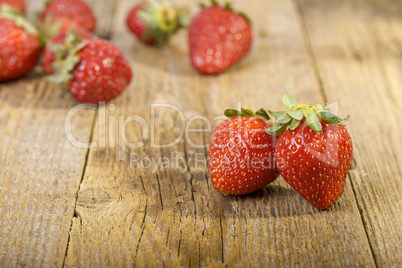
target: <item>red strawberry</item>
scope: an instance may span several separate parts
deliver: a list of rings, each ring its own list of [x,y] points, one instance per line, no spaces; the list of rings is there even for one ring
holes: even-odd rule
[[[45,66],[52,63],[54,74],[51,79],[68,87],[73,96],[80,102],[98,104],[101,102],[107,102],[119,95],[126,89],[132,78],[132,73],[130,65],[128,61],[121,51],[114,45],[108,41],[95,38],[83,41],[71,30],[65,38],[65,44],[53,47],[58,60],[51,62],[44,62]]]
[[[160,47],[167,43],[171,37],[178,29],[187,25],[187,8],[172,8],[166,1],[164,4],[160,5],[150,1],[143,1],[134,6],[128,14],[126,22],[129,29],[133,34],[135,34],[140,41],[146,44]]]
[[[249,110],[242,109],[242,112],[234,110],[227,110],[225,113],[229,118],[220,124],[213,133],[209,148],[209,156],[208,163],[210,171],[212,184],[217,191],[226,194],[234,194],[238,195],[247,194],[255,191],[274,181],[279,176],[274,159],[274,153],[277,136],[266,134],[265,129],[271,127],[268,114],[262,109],[255,113]]]
[[[330,208],[343,194],[346,178],[352,162],[353,152],[352,140],[343,122],[348,120],[348,118],[343,119],[330,113],[327,108],[321,105],[298,105],[293,98],[286,94],[284,95],[284,104],[291,111],[285,112],[270,113],[278,119],[276,125],[267,131],[271,134],[279,134],[283,133],[277,144],[276,151],[276,158],[279,171],[285,180],[309,202],[314,206],[323,210]]]
[[[48,16],[54,22],[55,22],[61,19],[66,19],[74,22],[82,28],[88,31],[93,32],[96,26],[96,19],[92,11],[85,1],[81,0],[51,0],[47,5],[45,9],[42,13],[40,19],[43,24]]]
[[[249,21],[243,15],[233,12],[229,5],[224,8],[217,5],[215,0],[211,6],[203,8],[201,12],[193,19],[189,27],[189,42],[191,62],[194,68],[199,72],[205,74],[217,74],[223,72],[243,58],[251,48],[252,40],[252,33]]]
[[[9,5],[4,4],[1,6],[0,21],[0,81],[5,81],[15,79],[24,76],[34,68],[39,58],[41,50],[39,39],[37,35],[37,30],[27,21],[23,18],[22,14],[11,8]]]
[[[62,29],[60,29],[60,33],[47,42],[47,45],[42,56],[42,60],[46,73],[50,74],[54,74],[53,68],[53,64],[56,59],[56,56],[54,51],[52,50],[57,50],[59,46],[64,44],[65,39],[68,32],[68,30],[64,29],[66,27],[63,25],[68,25],[72,26],[66,20],[66,24],[62,24]],[[81,28],[72,27],[75,31],[75,32],[81,40],[89,40],[93,38],[94,38],[93,34]],[[69,48],[64,48],[67,49]]]
[[[25,12],[25,0],[0,0],[0,7],[3,3],[6,4],[7,4],[15,9],[20,12],[23,13]]]

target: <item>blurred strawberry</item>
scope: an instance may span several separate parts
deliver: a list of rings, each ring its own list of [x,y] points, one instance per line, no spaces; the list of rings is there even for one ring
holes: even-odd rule
[[[102,102],[107,102],[119,95],[126,89],[132,78],[132,72],[129,62],[119,48],[105,40],[94,38],[83,40],[72,30],[67,33],[63,44],[51,46],[56,56],[56,60],[52,62],[50,58],[45,58],[44,61],[45,66],[52,65],[52,70],[55,74],[51,76],[51,80],[69,89],[72,95],[80,102],[98,104]]]
[[[247,18],[241,13],[237,13],[233,11],[229,4],[224,7],[219,6],[215,0],[211,0],[212,5],[203,8],[201,12],[194,17],[189,26],[189,40],[190,56],[193,67],[199,72],[205,74],[217,74],[223,72],[243,58],[251,48],[252,40],[252,33],[250,24]]]
[[[167,43],[171,37],[179,28],[186,27],[188,23],[188,10],[185,8],[174,8],[166,1],[162,4],[158,4],[153,1],[143,1],[133,7],[129,13],[126,20],[127,25],[130,31],[137,36],[138,39],[145,44],[154,46],[161,47]]]
[[[92,11],[86,2],[82,0],[52,0],[47,3],[47,5],[45,9],[40,16],[40,20],[43,24],[49,18],[53,23],[62,19],[69,20],[74,22],[82,28],[88,31],[93,32],[96,26],[96,19]]]
[[[24,76],[34,68],[39,58],[41,50],[37,29],[25,19],[21,13],[6,4],[2,4],[1,8],[0,17],[0,81],[5,81],[15,79]]]

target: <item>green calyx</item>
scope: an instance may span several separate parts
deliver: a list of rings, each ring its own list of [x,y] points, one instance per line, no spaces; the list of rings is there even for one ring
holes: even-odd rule
[[[15,25],[16,25],[23,28],[27,33],[34,36],[38,36],[38,31],[34,25],[32,24],[27,20],[25,18],[22,13],[7,4],[1,4],[0,7],[0,18],[6,19],[14,21]]]
[[[68,84],[73,78],[72,72],[77,65],[80,61],[80,57],[78,56],[78,52],[86,46],[87,42],[83,41],[76,33],[72,28],[67,33],[63,44],[56,44],[50,43],[49,46],[50,50],[55,53],[56,59],[52,66],[54,74],[49,76],[48,79],[53,82],[62,85],[65,90]]]
[[[328,123],[333,124],[344,126],[344,123],[349,120],[349,115],[345,118],[340,117],[333,114],[329,111],[329,107],[319,104],[314,105],[304,104],[299,104],[288,94],[284,94],[283,99],[283,103],[290,111],[281,111],[277,112],[269,111],[269,113],[276,119],[276,123],[271,128],[267,129],[267,133],[273,135],[278,135],[282,134],[286,130],[293,130],[297,128],[300,124],[303,119],[305,119],[310,128],[316,132],[322,132],[322,125],[319,119],[320,118]]]
[[[37,20],[36,25],[38,29],[40,38],[45,44],[52,38],[58,34],[59,34],[62,27],[62,23],[60,22],[54,21],[52,20],[52,16],[51,14],[47,14],[43,22],[40,22],[40,20]]]
[[[266,111],[266,110],[262,108],[254,113],[254,112],[248,109],[245,109],[241,108],[241,111],[240,111],[233,109],[227,109],[224,114],[225,114],[225,116],[229,118],[234,117],[257,117],[266,120],[270,120],[270,117]]]
[[[173,34],[176,31],[180,28],[184,28],[188,26],[190,18],[188,9],[183,7],[175,8],[171,7],[170,3],[166,0],[161,4],[156,3],[155,0],[148,0],[143,6],[142,10],[138,12],[138,16],[143,19],[147,27],[147,31],[144,37],[147,39],[153,36],[156,40],[155,45],[157,47],[161,47],[165,45]]]

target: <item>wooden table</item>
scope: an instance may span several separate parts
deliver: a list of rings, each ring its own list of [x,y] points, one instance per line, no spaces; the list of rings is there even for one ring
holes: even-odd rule
[[[71,110],[78,105],[71,96],[46,80],[42,68],[38,67],[26,79],[0,84],[0,267],[85,267],[160,266],[261,267],[329,267],[334,266],[401,267],[402,213],[402,121],[402,3],[398,0],[348,1],[295,0],[233,1],[233,6],[246,12],[252,20],[255,39],[251,53],[239,64],[224,74],[209,77],[197,74],[190,66],[187,44],[187,31],[181,30],[162,51],[145,47],[129,34],[125,26],[125,16],[134,1],[92,1],[92,5],[98,17],[97,35],[112,41],[122,49],[131,61],[135,75],[134,81],[123,95],[105,106],[97,108],[87,107],[76,112],[70,123]],[[354,160],[342,198],[330,210],[322,212],[314,208],[280,178],[275,183],[253,194],[238,197],[221,195],[211,187],[207,168],[198,160],[206,158],[206,149],[199,145],[208,143],[212,132],[190,133],[173,146],[158,148],[154,144],[167,144],[178,138],[183,128],[180,118],[184,116],[188,129],[207,128],[207,124],[200,116],[210,119],[213,129],[218,121],[213,120],[227,108],[236,108],[238,104],[256,110],[262,107],[277,110],[282,108],[281,97],[286,91],[302,102],[313,103],[339,101],[340,115],[352,115],[348,127],[354,142]],[[147,161],[172,158],[188,160],[188,165],[181,164],[147,169]],[[41,9],[41,1],[28,0],[30,11]],[[85,144],[92,141],[93,149],[78,148],[73,139]],[[192,15],[198,10],[196,1],[192,1]],[[191,4],[184,0],[176,0],[175,4]],[[171,104],[170,109],[152,104]],[[139,122],[149,125],[148,134]],[[151,127],[152,106],[155,119]],[[139,148],[124,146],[130,142]],[[173,111],[176,106],[183,114]],[[74,137],[68,135],[70,127]]]

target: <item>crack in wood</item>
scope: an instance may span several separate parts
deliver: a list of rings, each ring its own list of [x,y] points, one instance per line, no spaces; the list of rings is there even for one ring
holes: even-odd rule
[[[155,177],[156,175],[158,189],[159,195],[161,205],[161,209],[162,211],[164,207],[163,206],[163,202],[161,189],[159,175],[157,171],[155,174]]]
[[[148,197],[148,195],[144,185],[143,179],[141,175],[139,175],[143,190],[146,196]]]
[[[376,267],[380,267],[375,253],[376,251],[375,249],[372,241],[370,241],[370,236],[368,230],[368,225],[364,216],[363,215],[364,211],[357,199],[357,195],[355,187],[353,181],[348,173],[348,179],[350,182],[351,186],[354,196],[354,198],[356,205],[358,208],[359,213],[361,220],[362,225],[363,225],[367,240],[368,244],[369,244],[374,262]]]
[[[90,151],[88,147],[84,163],[81,177],[76,194],[76,196],[74,204],[74,208],[73,217],[72,217],[69,231],[68,236],[67,243],[63,260],[62,267],[65,267],[65,262],[67,257],[69,245],[70,244],[71,234],[73,226],[73,221],[75,217],[74,216],[79,214],[76,209],[77,207],[77,203],[82,182],[83,182],[87,165]],[[95,111],[94,115],[92,127],[92,128],[89,140],[89,144],[90,143],[92,142],[95,126],[96,118],[98,114],[99,111],[97,107],[96,113]],[[80,221],[82,227],[82,220],[80,216]]]
[[[223,234],[222,219],[222,215],[220,215],[220,222],[219,220],[220,225],[221,241],[221,251],[222,251],[221,255],[222,263],[225,263],[224,250],[224,241]]]

